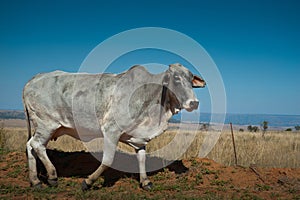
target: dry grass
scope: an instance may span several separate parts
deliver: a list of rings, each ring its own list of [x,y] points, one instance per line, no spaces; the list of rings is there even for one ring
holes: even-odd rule
[[[300,132],[271,131],[266,133],[265,138],[262,138],[261,133],[239,132],[235,132],[235,139],[239,165],[248,166],[252,164],[264,167],[285,167],[300,168]],[[147,147],[147,151],[152,153],[153,156],[163,157],[168,159],[183,158],[185,159],[190,158],[197,157],[206,134],[216,134],[209,132],[200,132],[183,131],[179,132],[171,131],[167,131],[166,133],[152,140]],[[220,137],[215,146],[207,156],[209,158],[226,165],[234,165],[234,160],[233,149],[230,131],[226,130],[222,132]],[[102,139],[96,139],[88,143],[83,143],[68,136],[62,136],[56,141],[49,142],[48,148],[56,149],[64,151],[87,151],[87,149],[91,151],[96,151],[102,148]],[[0,141],[4,144],[2,148],[5,148],[12,151],[25,151],[27,139],[27,132],[25,128],[8,128],[1,130],[0,134],[3,141]],[[126,152],[134,153],[133,149],[127,145],[119,144],[119,149]],[[160,148],[165,146],[170,144],[170,148],[168,150]],[[184,151],[184,147],[188,147],[186,151]],[[180,152],[186,152],[181,156]]]
[[[26,147],[27,137],[27,129],[23,128],[4,128],[3,130],[2,128],[0,132],[1,142],[2,143],[1,148],[3,148],[12,151],[25,151]]]
[[[238,164],[248,166],[251,164],[255,164],[259,166],[270,167],[285,167],[300,168],[300,133],[290,132],[280,131],[282,132],[274,131],[265,133],[265,138],[262,138],[261,133],[256,133],[242,132],[235,133],[235,138],[237,153]],[[214,148],[210,153],[208,157],[213,159],[218,162],[222,163],[226,165],[231,165],[234,163],[233,148],[230,132],[225,130],[222,134],[218,142]]]

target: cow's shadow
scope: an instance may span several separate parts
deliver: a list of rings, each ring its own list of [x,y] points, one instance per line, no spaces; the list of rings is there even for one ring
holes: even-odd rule
[[[47,153],[49,158],[55,166],[57,171],[58,177],[86,177],[91,174],[100,166],[102,157],[102,152],[95,153],[81,152],[64,152],[55,150],[51,150],[47,149]],[[119,152],[116,152],[115,158],[112,167],[106,170],[102,175],[104,179],[104,186],[111,186],[115,184],[120,178],[131,177],[139,181],[138,166],[138,162],[135,154],[127,154]],[[150,176],[154,175],[163,170],[163,168],[167,168],[171,171],[173,171],[177,174],[185,173],[188,169],[183,165],[182,161],[178,160],[173,161],[167,160],[160,158],[147,156],[146,161],[147,174]],[[40,179],[46,183],[47,177],[47,173],[42,163],[38,159],[37,166]]]

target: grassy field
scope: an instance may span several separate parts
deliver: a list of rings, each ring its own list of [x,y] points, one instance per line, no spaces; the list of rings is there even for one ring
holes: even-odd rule
[[[154,188],[147,192],[139,188],[139,179],[136,173],[129,173],[111,169],[105,172],[96,182],[90,191],[82,192],[80,188],[81,182],[87,175],[92,173],[99,165],[99,161],[95,159],[88,153],[82,152],[88,149],[100,150],[102,144],[101,140],[94,140],[89,143],[84,143],[66,136],[61,137],[56,141],[51,141],[47,147],[54,150],[47,150],[48,155],[59,173],[59,187],[48,187],[44,184],[42,189],[29,188],[27,159],[25,152],[25,146],[27,139],[27,132],[25,128],[1,128],[0,133],[0,199],[131,199],[221,199],[273,199],[300,199],[300,165],[299,161],[300,153],[300,133],[294,132],[268,132],[263,139],[260,133],[235,132],[235,136],[238,158],[238,164],[243,166],[232,166],[234,162],[234,157],[231,136],[230,132],[226,130],[222,132],[220,137],[215,146],[206,158],[196,158],[206,135],[217,134],[213,132],[200,132],[181,131],[177,133],[173,130],[168,131],[164,134],[150,142],[147,149],[150,152],[154,152],[172,141],[174,137],[179,137],[179,142],[175,142],[171,152],[165,152],[155,153],[154,161],[157,157],[169,158],[181,151],[188,142],[187,138],[194,138],[186,151],[181,157],[182,161],[177,161],[166,167],[148,174],[150,179],[154,184]],[[133,149],[121,143],[118,150],[133,153]],[[38,165],[40,178],[47,178],[47,173],[42,170],[42,166]],[[147,158],[152,162],[152,157]]]
[[[225,166],[219,164],[209,159],[192,159],[174,163],[170,166],[149,174],[149,178],[154,184],[152,191],[144,191],[139,187],[137,174],[129,174],[110,169],[99,178],[94,184],[91,190],[85,192],[81,191],[80,184],[84,177],[71,174],[67,176],[61,174],[58,180],[60,184],[56,187],[47,187],[46,185],[41,189],[36,189],[29,187],[28,176],[25,153],[14,152],[2,154],[0,165],[0,199],[81,199],[118,199],[122,200],[145,199],[171,199],[223,200],[232,199],[236,200],[265,199],[287,199],[296,200],[300,198],[300,169],[280,168],[281,169],[252,167],[252,168]],[[74,170],[73,166],[78,166],[82,157],[70,160],[65,154],[63,157],[64,163],[56,166],[59,172],[68,162],[68,170]],[[183,167],[189,170],[182,171]],[[41,178],[47,175],[41,174]]]
[[[237,154],[238,164],[244,166],[256,165],[262,167],[281,167],[300,168],[300,132],[273,131],[268,131],[263,139],[261,133],[239,132],[235,132],[235,139]],[[167,159],[173,159],[172,155],[182,155],[178,158],[184,159],[188,159],[197,157],[205,135],[208,134],[216,134],[213,132],[207,132],[197,131],[199,132],[183,131],[177,132],[170,130],[150,142],[147,147],[147,152],[154,152],[153,155]],[[224,130],[221,134],[219,139],[214,147],[206,157],[220,163],[229,166],[234,164],[234,156],[231,135],[230,131]],[[50,141],[47,148],[60,150],[68,152],[77,151],[99,151],[102,147],[102,139],[96,139],[88,143],[83,143],[68,136],[62,136],[56,141]],[[27,139],[27,132],[25,128],[6,128],[1,130],[0,142],[2,146],[11,151],[15,151],[24,152]],[[170,143],[173,140],[172,152],[155,152]],[[124,144],[119,144],[119,150],[131,153],[135,152],[132,148]],[[191,138],[191,144],[187,144],[187,138]],[[186,148],[188,149],[183,155],[179,154]],[[173,139],[176,135],[180,138],[175,141]]]

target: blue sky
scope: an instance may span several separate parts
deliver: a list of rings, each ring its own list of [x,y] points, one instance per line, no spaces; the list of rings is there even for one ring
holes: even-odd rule
[[[227,112],[232,113],[294,114],[300,114],[300,95],[299,90],[300,60],[300,1],[278,1],[188,1],[160,1],[154,0],[148,1],[30,1],[0,1],[0,65],[1,69],[0,78],[0,109],[22,109],[21,95],[24,84],[35,74],[59,69],[62,70],[76,72],[89,52],[102,41],[115,34],[129,29],[141,27],[162,27],[172,29],[186,34],[202,45],[210,55],[218,67],[224,81],[227,97]],[[209,108],[204,106],[203,111],[209,111]]]

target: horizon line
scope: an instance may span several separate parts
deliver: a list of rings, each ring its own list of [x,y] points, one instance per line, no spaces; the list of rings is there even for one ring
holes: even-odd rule
[[[231,112],[227,112],[224,114],[228,115],[226,114],[239,115],[279,115],[294,116],[300,116],[300,114],[287,114],[271,113],[241,113]],[[3,111],[13,111],[24,112],[24,110],[22,109],[1,109],[0,107],[0,112]],[[213,114],[220,115],[224,113],[219,113],[204,112],[200,112],[200,114]],[[180,112],[179,114],[181,114]],[[173,116],[175,116],[174,114]]]

